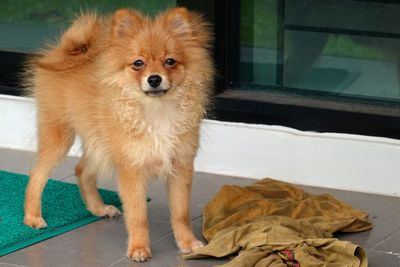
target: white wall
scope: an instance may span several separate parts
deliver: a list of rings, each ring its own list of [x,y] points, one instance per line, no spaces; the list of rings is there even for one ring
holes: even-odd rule
[[[400,183],[398,167],[400,162],[400,140],[347,134],[305,132],[281,126],[253,125],[241,123],[233,123],[205,120],[202,127],[202,137],[200,149],[195,165],[197,171],[253,178],[270,177],[300,184],[376,193],[396,196],[400,196]],[[0,96],[0,147],[24,150],[34,151],[36,146],[35,133],[35,110],[33,100],[25,98],[6,96]],[[70,155],[76,156],[80,154],[78,141],[71,150]]]

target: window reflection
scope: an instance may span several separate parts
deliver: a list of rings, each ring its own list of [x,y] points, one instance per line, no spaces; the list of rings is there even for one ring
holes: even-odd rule
[[[253,25],[253,46],[249,45],[248,34],[242,26],[241,30],[241,78],[238,85],[265,90],[269,88],[284,88],[290,92],[311,92],[322,95],[348,96],[369,99],[400,102],[400,15],[400,3],[383,3],[371,1],[327,0],[292,0],[288,1],[268,0],[250,1],[251,7],[247,1],[241,1],[241,24],[251,21]],[[263,44],[257,41],[257,36],[264,36]],[[280,44],[279,38],[283,38],[280,46],[272,44]],[[280,55],[282,64],[278,64]],[[283,75],[278,75],[281,69]]]
[[[48,43],[52,43],[57,36],[67,27],[72,19],[78,14],[83,11],[95,11],[99,13],[109,13],[119,8],[129,7],[141,10],[146,14],[152,15],[167,8],[175,5],[176,1],[170,0],[89,0],[85,1],[77,0],[64,1],[58,0],[1,0],[0,5],[0,50],[11,51],[33,52],[41,48]]]

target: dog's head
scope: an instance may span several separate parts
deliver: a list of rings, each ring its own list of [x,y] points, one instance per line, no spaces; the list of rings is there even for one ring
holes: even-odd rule
[[[194,68],[212,68],[212,66],[204,66],[201,60],[195,60],[202,52],[207,58],[209,53],[205,53],[210,44],[211,36],[210,31],[199,15],[191,12],[184,8],[174,8],[151,19],[142,15],[138,12],[124,9],[116,12],[112,19],[110,54],[109,59],[115,68],[115,76],[119,79],[118,83],[125,88],[129,88],[133,93],[148,97],[160,97],[166,94],[170,94],[184,83],[189,70]]]

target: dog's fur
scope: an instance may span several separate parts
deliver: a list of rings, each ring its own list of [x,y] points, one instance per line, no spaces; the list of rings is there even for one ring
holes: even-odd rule
[[[214,69],[209,50],[212,37],[209,25],[198,14],[190,12],[183,8],[173,8],[152,19],[144,16],[136,11],[123,9],[116,12],[111,17],[101,17],[94,14],[82,14],[62,36],[58,44],[46,50],[27,65],[26,79],[30,92],[36,98],[38,114],[38,159],[31,173],[26,191],[24,224],[36,228],[46,227],[46,223],[41,214],[41,196],[51,170],[65,155],[77,135],[82,138],[84,152],[76,171],[82,195],[88,209],[96,216],[115,216],[121,214],[117,208],[104,204],[96,188],[96,177],[115,169],[119,178],[119,193],[123,203],[124,215],[128,232],[128,244],[127,257],[137,261],[144,261],[151,257],[149,243],[146,204],[146,184],[149,178],[161,176],[167,178],[172,225],[178,247],[184,252],[189,252],[203,245],[192,233],[189,216],[189,207],[194,158],[199,144],[199,126],[204,115],[213,81]],[[167,93],[161,95],[147,94],[152,89],[148,81],[149,75],[159,75],[163,80],[157,88]],[[144,65],[138,66],[132,63],[140,59]],[[168,58],[174,59],[173,65],[165,63]]]

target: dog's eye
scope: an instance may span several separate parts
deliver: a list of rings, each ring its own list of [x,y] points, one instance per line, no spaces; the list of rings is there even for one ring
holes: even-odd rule
[[[137,60],[133,62],[133,66],[135,69],[139,69],[144,66],[144,62],[141,60]]]
[[[165,60],[165,64],[169,66],[173,66],[177,63],[176,62],[174,59],[170,58],[169,58]]]

